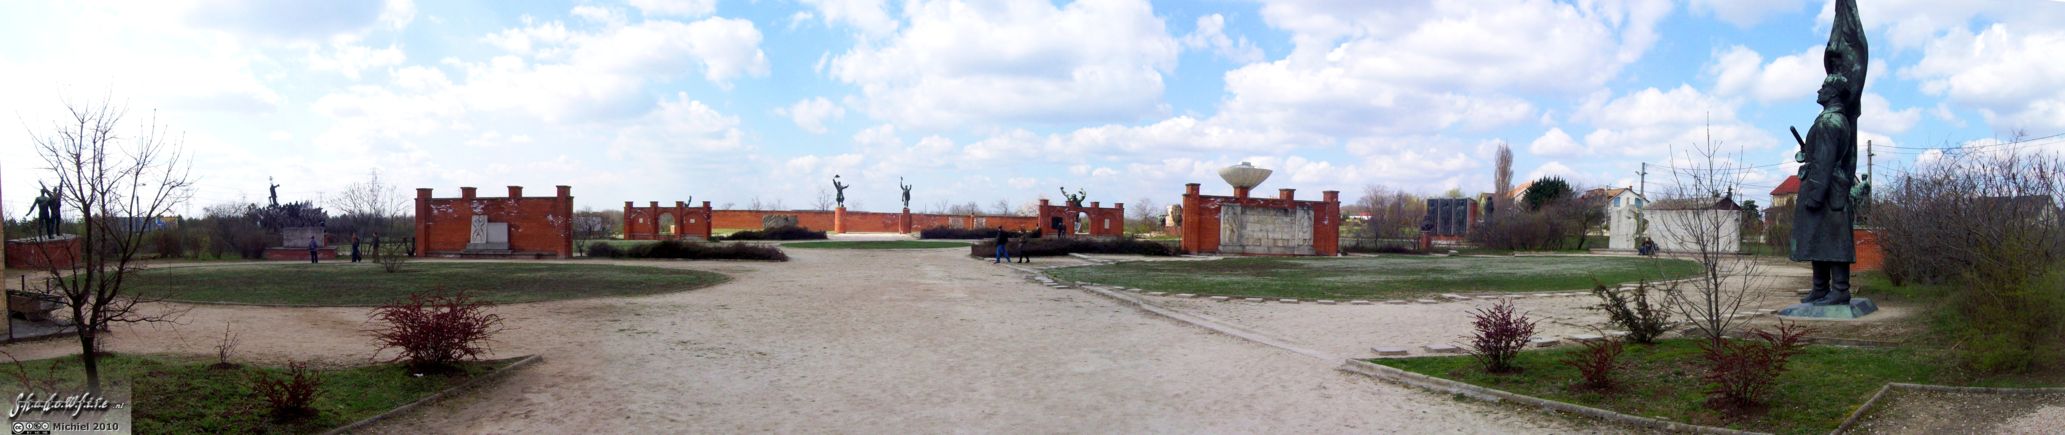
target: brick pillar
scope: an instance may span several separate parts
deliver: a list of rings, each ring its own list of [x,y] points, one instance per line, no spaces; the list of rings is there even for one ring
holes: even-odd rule
[[[833,219],[833,231],[838,234],[842,234],[846,233],[845,228],[845,218],[846,209],[843,205],[835,207]]]
[[[686,238],[691,219],[686,212],[687,206],[685,202],[680,201],[676,201],[673,208],[676,219],[673,231],[674,236],[678,239]]]
[[[1240,199],[1244,200],[1250,197],[1251,189],[1252,188],[1235,186],[1234,189],[1234,196],[1236,199]]]
[[[1044,234],[1051,234],[1052,228],[1049,228],[1051,212],[1050,209],[1050,201],[1046,199],[1040,199],[1037,206],[1035,228],[1040,230]]]
[[[701,206],[701,215],[703,219],[702,225],[699,228],[702,236],[705,241],[711,240],[713,236],[714,222],[714,214],[712,211],[710,201],[704,201]]]
[[[523,197],[523,186],[515,186],[507,186],[508,198],[515,199]]]
[[[557,252],[559,259],[573,258],[572,226],[573,206],[574,199],[571,194],[571,186],[559,185],[556,189],[557,214],[561,217],[557,225],[560,237],[560,241]]]
[[[470,224],[473,217],[477,199],[477,189],[473,187],[461,187],[461,200],[453,210],[461,229],[458,233],[466,235],[461,237],[460,246],[463,247],[470,243],[471,239]]]
[[[1116,215],[1119,223],[1114,227],[1112,233],[1109,235],[1118,236],[1122,236],[1125,234],[1126,222],[1125,223],[1126,214],[1124,211],[1125,207],[1123,203],[1115,203],[1113,207],[1117,210]]]
[[[634,206],[632,201],[625,201],[623,210],[622,219],[623,237],[627,240],[635,240],[634,234],[636,233],[634,224],[633,211]]]
[[[899,226],[900,234],[911,234],[913,229],[912,227],[913,223],[909,207],[904,207],[901,213]]]
[[[1183,187],[1183,224],[1175,228],[1175,234],[1181,241],[1180,245],[1183,249],[1183,254],[1198,254],[1198,243],[1203,240],[1198,238],[1198,222],[1196,218],[1198,214],[1198,183],[1186,183]]]
[[[1286,201],[1295,201],[1295,189],[1287,188],[1279,189],[1279,199]]]
[[[429,188],[418,188],[415,203],[415,236],[416,242],[413,247],[414,255],[421,258],[426,255],[425,245],[429,234],[428,221],[431,212],[429,204],[433,189]]]
[[[1319,208],[1324,210],[1317,216],[1318,221],[1314,229],[1315,235],[1314,239],[1316,255],[1331,256],[1339,255],[1339,240],[1341,217],[1338,191],[1323,191],[1323,197],[1322,204]]]

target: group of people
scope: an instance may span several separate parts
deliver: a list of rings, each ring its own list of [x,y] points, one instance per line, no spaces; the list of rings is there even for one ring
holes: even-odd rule
[[[355,234],[351,237],[350,258],[351,263],[359,263],[362,259],[360,247],[361,247],[361,238]],[[308,251],[311,264],[315,264],[319,263],[319,254],[321,245],[315,236],[310,236],[308,243]],[[375,234],[372,240],[372,248],[376,253],[380,250],[381,241],[379,235]]]
[[[996,229],[995,257],[992,264],[999,264],[1003,262],[1014,262],[1012,256],[1017,255],[1017,263],[1030,263],[1030,257],[1024,253],[1024,247],[1027,241],[1031,236],[1027,234],[1021,234],[1009,231],[1000,225]]]

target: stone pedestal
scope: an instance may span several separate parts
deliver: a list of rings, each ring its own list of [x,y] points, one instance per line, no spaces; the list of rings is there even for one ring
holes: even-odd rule
[[[1778,315],[1788,317],[1823,319],[1853,319],[1863,317],[1877,310],[1876,304],[1867,298],[1853,297],[1848,305],[1835,305],[1819,306],[1807,303],[1796,304],[1780,310]]]
[[[61,235],[53,237],[34,237],[5,241],[5,264],[7,268],[38,270],[46,270],[51,268],[68,269],[76,265],[77,260],[81,257],[81,239],[71,235]]]
[[[902,209],[899,224],[899,234],[910,234],[912,231],[912,217],[910,213],[910,209],[906,207]]]
[[[835,233],[842,234],[846,233],[845,226],[845,218],[846,210],[843,206],[835,207],[833,221],[833,230]]]

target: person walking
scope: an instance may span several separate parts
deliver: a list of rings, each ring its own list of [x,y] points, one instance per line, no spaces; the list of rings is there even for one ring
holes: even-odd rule
[[[1017,262],[1022,263],[1030,263],[1030,257],[1025,253],[1025,248],[1031,236],[1028,232],[1027,234],[1020,234],[1016,237],[1012,238],[1011,248],[1011,253],[1017,256]]]
[[[1004,261],[1009,259],[1008,245],[1011,234],[1005,230],[1001,225],[996,228],[997,233],[995,247],[995,253],[996,257],[993,260],[993,264],[999,264]]]
[[[381,236],[377,231],[372,234],[373,239],[372,240],[371,248],[376,261],[380,261],[382,253],[381,248]]]
[[[359,263],[361,260],[360,246],[361,240],[355,233],[352,237],[351,252],[351,263]]]
[[[315,237],[311,236],[308,243],[308,248],[311,264],[315,264],[318,263],[318,246],[319,246]]]

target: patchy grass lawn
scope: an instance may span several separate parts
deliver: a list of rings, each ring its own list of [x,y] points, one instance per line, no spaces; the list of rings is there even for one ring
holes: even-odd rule
[[[1628,365],[1616,373],[1623,385],[1615,392],[1605,393],[1570,388],[1579,381],[1579,372],[1556,362],[1566,355],[1583,350],[1580,346],[1523,352],[1517,363],[1526,371],[1512,375],[1485,374],[1470,356],[1453,356],[1374,360],[1370,362],[1415,372],[1526,395],[1616,411],[1621,413],[1712,426],[1773,433],[1828,433],[1887,382],[1970,384],[1953,368],[1943,366],[1951,359],[1937,351],[1811,346],[1790,361],[1762,415],[1732,421],[1704,406],[1706,385],[1697,378],[1703,369],[1697,341],[1677,338],[1651,346],[1629,344],[1621,360]]]
[[[172,356],[109,354],[99,359],[103,380],[112,391],[125,385],[130,390],[134,433],[318,433],[372,416],[461,383],[474,377],[507,367],[514,359],[463,363],[463,373],[415,376],[397,364],[318,370],[324,389],[316,396],[314,406],[320,413],[313,418],[285,424],[271,421],[267,404],[251,390],[250,377],[262,371],[284,378],[285,369],[245,367],[222,369],[210,368],[211,360]],[[54,380],[63,388],[74,391],[84,388],[84,374],[77,356],[22,362],[31,379]],[[16,368],[5,366],[11,378]]]
[[[646,295],[695,289],[726,282],[729,278],[712,272],[615,265],[484,262],[417,262],[396,273],[387,273],[371,262],[355,265],[347,263],[309,264],[297,263],[168,268],[142,271],[131,278],[127,287],[140,295],[177,301],[249,303],[318,306],[373,306],[401,300],[411,293],[438,289],[463,290],[485,302],[514,303],[594,297]]]
[[[1690,277],[1698,272],[1698,265],[1689,261],[1638,257],[1452,257],[1389,255],[1362,257],[1334,258],[1249,257],[1206,261],[1131,262],[1110,265],[1056,269],[1048,272],[1058,278],[1158,291],[1234,296],[1339,299],[1406,298],[1440,293],[1558,291],[1590,289],[1596,282],[1613,285],[1641,280],[1657,281]]]
[[[782,244],[782,247],[789,248],[822,249],[862,249],[866,250],[889,249],[925,249],[948,248],[965,248],[971,245],[965,242],[936,241],[822,241],[820,242],[799,242]]]

